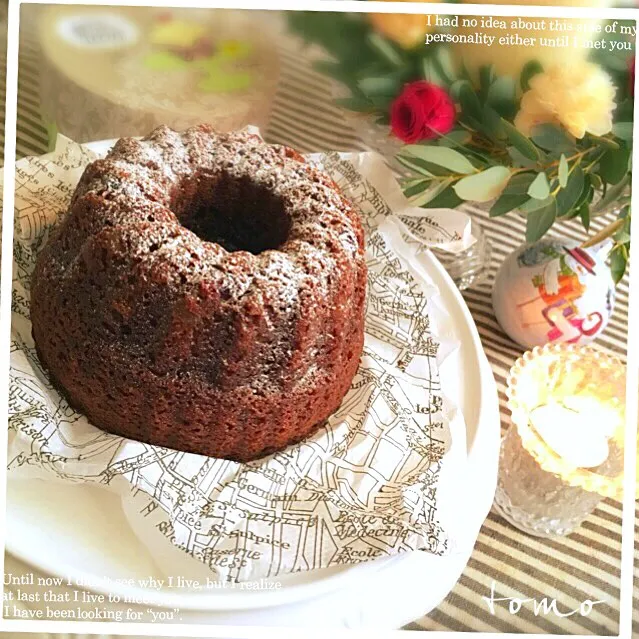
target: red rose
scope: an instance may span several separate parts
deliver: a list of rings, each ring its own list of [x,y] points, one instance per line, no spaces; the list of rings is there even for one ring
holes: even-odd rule
[[[411,144],[424,140],[428,140],[447,133],[453,128],[456,114],[455,106],[448,94],[442,88],[426,81],[420,80],[405,85],[402,92],[392,103],[390,112],[391,126],[393,134],[404,142]]]

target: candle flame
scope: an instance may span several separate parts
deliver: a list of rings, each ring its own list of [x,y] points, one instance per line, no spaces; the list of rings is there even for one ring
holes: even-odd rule
[[[517,429],[523,445],[543,469],[559,476],[569,484],[612,497],[619,496],[623,477],[623,453],[625,368],[619,360],[592,347],[563,344],[552,344],[526,353],[514,366],[509,377],[507,391],[513,424]]]

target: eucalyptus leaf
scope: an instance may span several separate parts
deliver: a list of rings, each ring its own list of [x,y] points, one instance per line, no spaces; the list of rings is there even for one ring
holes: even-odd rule
[[[459,93],[459,102],[462,108],[463,114],[471,117],[480,122],[482,119],[482,114],[481,105],[474,90],[469,82],[465,82],[460,86]]]
[[[465,84],[469,84],[468,80],[463,79],[459,79],[454,81],[451,85],[449,90],[450,94],[454,101],[459,102],[460,98],[460,95],[462,88]]]
[[[501,76],[492,83],[489,89],[487,97],[487,103],[491,106],[502,116],[508,118],[512,117],[516,111],[515,97],[516,93],[515,82],[510,76]]]
[[[450,181],[447,180],[442,182],[431,181],[429,184],[427,189],[411,198],[410,202],[413,207],[425,207],[429,206],[429,203],[441,193],[450,186]]]
[[[594,190],[592,183],[592,173],[587,173],[583,172],[583,186],[581,194],[580,194],[574,207],[578,209],[585,203],[590,203],[590,195]]]
[[[620,148],[620,145],[614,140],[609,138],[603,137],[594,137],[594,139],[600,147],[604,147],[610,149],[616,150]]]
[[[467,125],[471,128],[476,131],[483,131],[484,127],[483,123],[481,119],[477,119],[471,116],[467,115],[468,116],[464,116],[464,120]]]
[[[631,239],[631,235],[626,231],[622,230],[615,234],[614,238],[617,243],[622,244],[629,243]]]
[[[459,129],[448,132],[449,133],[438,138],[438,144],[441,146],[453,147],[458,146],[463,146],[469,143],[471,139],[470,133],[464,129]]]
[[[634,118],[634,99],[628,98],[618,103],[615,113],[615,119],[619,122],[632,122]]]
[[[404,189],[403,189],[405,197],[409,199],[425,191],[430,183],[429,180],[421,179],[416,180],[411,180],[409,184],[404,185]]]
[[[479,202],[487,202],[499,196],[505,186],[510,178],[511,174],[510,170],[506,167],[502,166],[495,166],[476,174],[465,177],[455,184],[454,189],[458,196],[463,200]]]
[[[358,83],[358,87],[366,96],[381,96],[394,98],[399,94],[401,86],[401,82],[399,78],[395,76],[387,76],[385,77],[370,77],[362,79]]]
[[[326,60],[319,60],[312,63],[313,69],[324,75],[326,75],[348,85],[352,79],[352,75],[350,71],[344,68],[341,64]]]
[[[493,63],[488,65],[483,65],[479,70],[480,86],[488,90],[496,78],[495,67]]]
[[[414,173],[428,177],[436,177],[439,173],[433,173],[424,162],[419,161],[417,158],[412,158],[398,154],[396,156],[396,160],[405,167]],[[440,171],[443,175],[445,172]]]
[[[590,207],[585,204],[580,207],[579,211],[579,215],[583,226],[586,231],[589,231],[591,222],[590,217]]]
[[[565,187],[558,192],[556,197],[557,201],[557,216],[562,217],[569,214],[572,209],[576,206],[584,190],[584,173],[580,166],[575,166],[568,177]]]
[[[550,195],[550,186],[546,174],[542,172],[535,177],[528,190],[528,195],[532,198],[539,200],[544,200]]]
[[[376,112],[382,111],[383,112],[388,112],[392,103],[394,98],[389,95],[372,95],[367,97],[373,105]]]
[[[438,86],[447,86],[447,80],[440,71],[434,60],[425,57],[422,61],[422,72],[423,78],[429,82]]]
[[[488,95],[489,90],[496,77],[494,64],[480,66],[479,73],[480,93],[483,100],[485,100]]]
[[[551,196],[550,196],[544,200],[539,200],[532,198],[520,206],[519,209],[522,213],[529,213],[533,212],[538,211],[549,206],[553,202],[557,200]]]
[[[348,60],[354,54],[358,54],[358,64],[361,69],[363,59],[367,59],[371,53],[367,38],[370,26],[358,16],[346,13],[294,11],[288,13],[288,23],[292,32],[302,36],[306,43],[313,43],[320,46],[338,60]]]
[[[610,262],[611,274],[616,285],[623,279],[627,266],[627,260],[625,255],[620,248],[617,248],[611,252]]]
[[[450,83],[455,80],[456,76],[454,65],[450,52],[446,47],[438,47],[434,56],[434,60],[439,68],[441,75]]]
[[[402,67],[404,63],[402,57],[392,44],[387,40],[374,32],[370,32],[368,35],[368,42],[377,53],[384,59],[392,65],[396,67]]]
[[[522,173],[518,173],[512,176],[503,192],[504,194],[513,195],[524,195],[528,200],[528,191],[531,185],[537,177],[537,173],[527,172]]]
[[[584,204],[572,209],[569,213],[570,214],[565,215],[561,218],[563,222],[564,221],[571,220],[575,218],[580,216],[581,210],[581,206],[585,206],[589,208],[588,204]]]
[[[431,78],[432,74],[431,61],[429,58],[423,58],[421,61],[421,78],[429,82],[432,82]]]
[[[603,180],[610,184],[614,185],[620,183],[627,174],[629,169],[629,164],[630,152],[628,148],[624,147],[617,149],[610,149],[602,156],[599,162],[599,174]]]
[[[533,143],[514,127],[511,123],[504,119],[502,119],[503,126],[510,141],[515,148],[525,157],[530,160],[538,160],[540,156]]]
[[[446,188],[425,204],[422,204],[422,208],[455,208],[464,202],[456,193],[452,186],[445,187]]]
[[[374,109],[374,105],[366,99],[355,96],[344,98],[335,99],[336,104],[350,111],[364,113],[372,112]]]
[[[563,153],[560,158],[558,169],[558,178],[559,184],[562,188],[566,187],[569,175],[569,165],[567,159]]]
[[[619,138],[625,141],[629,142],[633,140],[633,122],[618,122],[613,125],[613,133]]]
[[[489,212],[490,217],[498,217],[518,208],[529,199],[527,194],[508,194],[504,192],[500,195],[491,208]]]
[[[529,83],[532,77],[543,71],[543,68],[539,61],[531,60],[525,64],[520,75],[520,86],[523,91],[527,91],[530,87]]]
[[[556,202],[553,198],[551,202],[542,208],[528,213],[526,221],[526,240],[529,244],[535,242],[542,238],[551,227],[556,218],[557,208]]]
[[[603,198],[596,204],[595,213],[599,214],[603,212],[614,202],[616,202],[619,197],[621,197],[628,186],[630,182],[630,176],[628,173],[619,183],[612,186],[607,190]]]
[[[618,215],[618,220],[623,220],[623,224],[619,230],[614,234],[614,238],[617,243],[629,243],[631,238],[630,219],[627,215],[628,211],[629,210],[625,209]]]
[[[563,129],[551,124],[542,124],[533,128],[531,136],[533,142],[540,147],[549,151],[553,151],[559,153],[575,151],[575,141],[569,137]]]
[[[506,149],[512,161],[514,166],[520,168],[535,168],[538,163],[536,160],[532,160],[523,155],[516,147],[511,146]]]
[[[476,172],[476,170],[472,163],[460,152],[450,148],[438,146],[416,145],[408,145],[402,148],[402,155],[420,159],[431,164],[439,166],[459,174],[466,175]]]
[[[473,80],[471,75],[466,66],[465,62],[462,60],[460,72],[459,76],[460,75],[462,79],[470,83],[472,83]]]
[[[404,190],[417,183],[425,181],[423,177],[399,177],[398,181],[403,191]]]
[[[602,190],[605,186],[603,181],[599,175],[595,173],[590,173],[589,175],[592,186],[597,190]]]
[[[483,127],[483,131],[491,138],[498,141],[505,138],[506,134],[502,123],[502,119],[499,113],[489,105],[485,104],[483,108],[483,117],[482,121]]]

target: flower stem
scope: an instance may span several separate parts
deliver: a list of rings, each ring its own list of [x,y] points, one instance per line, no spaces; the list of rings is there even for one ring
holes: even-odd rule
[[[446,134],[442,134],[431,127],[429,128],[433,131],[443,139],[447,140],[453,144],[456,147],[473,154],[480,159],[486,163],[491,164],[490,159],[483,154],[476,151],[464,145],[457,142],[452,138]]]
[[[611,237],[625,225],[625,219],[618,219],[611,223],[580,245],[583,248],[589,248]]]

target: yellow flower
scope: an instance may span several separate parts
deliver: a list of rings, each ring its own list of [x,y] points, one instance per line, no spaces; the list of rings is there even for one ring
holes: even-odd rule
[[[430,26],[429,26],[429,15],[405,14],[368,14],[369,20],[377,32],[398,44],[403,48],[408,49],[423,43],[425,34],[434,29],[434,17],[430,16]],[[437,2],[440,0],[418,0],[424,2]],[[399,0],[402,1],[412,1],[410,0]],[[385,1],[394,1],[392,0],[382,0]]]
[[[240,59],[248,57],[252,50],[251,45],[246,42],[235,40],[225,40],[220,43],[219,46],[220,53],[226,58],[233,58]]]
[[[171,20],[154,27],[149,38],[151,43],[157,45],[183,47],[190,47],[200,38],[206,33],[206,29],[203,25],[193,22],[178,20]]]
[[[587,132],[600,136],[610,132],[613,124],[612,117],[615,106],[615,89],[610,77],[597,65],[582,60],[569,65],[555,66],[534,76],[530,82],[530,89],[523,95],[519,111],[514,122],[516,127],[525,135],[530,135],[532,128],[540,124],[549,123],[561,124],[574,138],[582,139]]]

